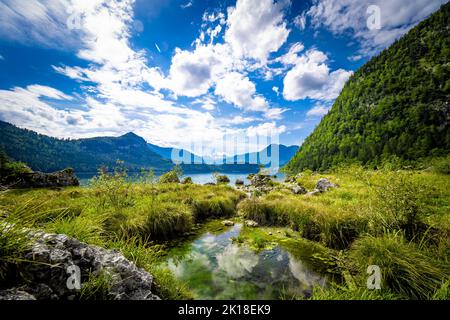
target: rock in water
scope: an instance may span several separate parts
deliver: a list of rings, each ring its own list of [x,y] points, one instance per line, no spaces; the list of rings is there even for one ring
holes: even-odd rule
[[[229,220],[226,220],[221,223],[225,226],[234,226],[235,224],[234,222]]]
[[[107,295],[113,300],[159,300],[157,296],[152,293],[153,276],[128,260],[118,251],[105,249],[85,244],[75,239],[59,234],[47,234],[40,232],[38,233],[31,233],[34,240],[30,250],[24,256],[24,260],[29,262],[21,263],[18,267],[26,285],[18,288],[0,291],[0,299],[17,299],[21,297],[25,299],[57,299],[68,300],[76,298],[77,290],[67,284],[71,274],[71,270],[79,270],[79,282],[82,286],[88,279],[90,275],[99,275],[105,272],[110,280]]]

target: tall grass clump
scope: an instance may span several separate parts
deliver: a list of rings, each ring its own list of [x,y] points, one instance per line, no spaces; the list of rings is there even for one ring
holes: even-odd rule
[[[418,240],[427,231],[428,226],[423,222],[428,213],[425,199],[429,193],[427,187],[420,182],[414,179],[411,172],[386,172],[378,174],[373,177],[373,190],[375,191],[374,212],[372,227],[376,230],[384,232],[386,230],[399,230],[403,232],[407,240]]]
[[[122,228],[126,235],[138,235],[144,239],[153,240],[167,240],[183,234],[191,230],[193,223],[193,217],[192,212],[188,206],[181,203],[175,203],[155,201],[150,202],[146,201],[142,201],[138,206],[132,208],[132,210],[127,221],[125,221]]]
[[[119,211],[128,206],[133,205],[132,199],[131,182],[127,181],[127,173],[122,161],[117,161],[117,166],[114,170],[114,173],[108,173],[105,168],[99,169],[99,175],[90,180],[90,185],[98,202],[98,207],[103,209],[107,207],[112,207],[114,210]]]
[[[442,286],[450,277],[450,273],[449,266],[444,265],[426,253],[418,249],[414,243],[407,242],[398,234],[387,234],[380,237],[367,236],[360,239],[355,242],[350,251],[350,257],[359,268],[360,275],[364,282],[367,275],[365,274],[367,266],[372,265],[377,265],[380,267],[382,276],[382,289],[387,288],[400,295],[406,298],[419,299],[430,299]]]

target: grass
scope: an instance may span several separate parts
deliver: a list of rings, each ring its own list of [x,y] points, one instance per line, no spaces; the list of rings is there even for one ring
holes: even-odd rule
[[[342,167],[325,174],[305,172],[296,176],[297,182],[311,191],[320,178],[327,178],[341,187],[315,196],[295,195],[274,185],[274,191],[247,198],[245,194],[226,185],[207,186],[174,183],[167,179],[157,182],[153,175],[132,184],[119,170],[112,176],[101,175],[88,187],[65,188],[61,190],[8,190],[0,193],[0,250],[0,276],[5,277],[8,265],[17,263],[32,240],[24,236],[22,227],[41,229],[49,232],[66,234],[87,243],[120,250],[126,257],[155,276],[155,293],[165,299],[193,299],[186,285],[174,278],[170,270],[161,266],[171,240],[190,239],[189,235],[201,229],[200,225],[211,219],[239,216],[243,219],[256,220],[262,228],[245,228],[235,241],[249,246],[257,251],[276,245],[282,246],[294,255],[320,272],[329,276],[330,284],[327,288],[315,288],[310,299],[449,299],[450,243],[450,180],[445,168],[447,163],[440,158],[435,167],[419,171],[366,170],[359,167]],[[370,263],[381,266],[383,281],[382,290],[371,291],[366,289],[367,267]],[[93,275],[85,286],[84,298],[102,298],[103,281],[100,274],[98,280]],[[216,225],[218,232],[223,231],[223,224],[213,221],[209,225]],[[288,292],[282,297],[292,298]]]
[[[88,188],[72,187],[59,190],[42,189],[30,190],[9,190],[0,194],[0,212],[9,217],[0,219],[0,277],[7,277],[6,270],[12,265],[19,263],[23,252],[27,249],[31,241],[23,231],[23,227],[43,230],[47,232],[65,234],[87,243],[120,250],[126,257],[151,273],[155,279],[155,293],[166,299],[188,299],[193,298],[184,284],[176,280],[169,270],[160,266],[163,248],[158,245],[168,240],[181,237],[195,230],[196,224],[210,218],[235,215],[237,203],[244,195],[231,187],[218,186],[183,185],[169,182],[157,183],[152,179],[145,179],[138,183],[130,183],[124,174],[117,172],[110,176],[103,174],[93,180]],[[81,299],[107,299],[103,294],[107,290],[101,287],[106,283],[101,275],[91,275],[82,292]]]

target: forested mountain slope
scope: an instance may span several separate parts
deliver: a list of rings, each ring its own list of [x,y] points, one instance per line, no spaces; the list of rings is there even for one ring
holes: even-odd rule
[[[375,167],[385,161],[396,159],[406,163],[412,163],[418,159],[430,156],[448,155],[450,148],[450,58],[450,3],[442,6],[440,10],[414,28],[406,35],[363,66],[349,79],[330,111],[322,120],[315,130],[304,142],[300,149],[286,167],[287,171],[296,172],[304,169],[323,170],[339,164],[352,161]]]

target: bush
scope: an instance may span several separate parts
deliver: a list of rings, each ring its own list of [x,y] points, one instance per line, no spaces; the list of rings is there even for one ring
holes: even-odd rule
[[[177,171],[173,170],[162,175],[159,180],[160,183],[180,183],[179,173]]]
[[[124,208],[131,205],[132,203],[131,183],[127,181],[127,174],[123,166],[123,162],[118,161],[114,173],[110,174],[105,169],[101,169],[98,176],[91,179],[90,184],[98,201],[98,207],[104,208],[109,206],[113,207],[117,212]]]
[[[418,239],[426,232],[427,228],[423,221],[427,213],[423,198],[427,197],[427,190],[425,186],[413,179],[411,172],[390,172],[382,174],[377,174],[372,178],[375,192],[375,213],[372,227],[381,230],[401,230],[405,235],[407,240]]]
[[[220,175],[216,173],[214,173],[214,177],[217,184],[227,184],[231,181],[230,180],[226,175]]]
[[[440,174],[450,174],[450,155],[446,157],[434,158],[431,162],[431,171]]]
[[[182,181],[181,183],[184,184],[193,184],[192,178],[190,177],[185,177]]]
[[[244,181],[239,179],[238,178],[235,182],[236,187],[237,186],[241,186],[244,185]]]

